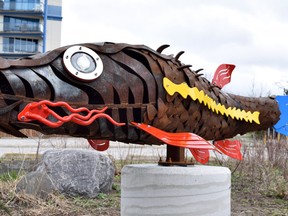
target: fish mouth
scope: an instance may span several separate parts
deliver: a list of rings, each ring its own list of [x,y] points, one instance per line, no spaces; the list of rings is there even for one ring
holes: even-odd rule
[[[10,134],[14,136],[21,137],[27,137],[27,136],[20,132],[18,127],[13,124],[13,123],[17,122],[16,118],[17,114],[21,108],[20,108],[22,103],[23,105],[24,100],[13,96],[11,97],[8,96],[4,94],[4,95],[0,93],[0,130],[4,132],[5,133]]]
[[[19,100],[15,102],[10,103],[12,104],[7,105],[4,107],[0,107],[0,116],[6,114],[10,112],[19,105],[23,102],[23,100]]]

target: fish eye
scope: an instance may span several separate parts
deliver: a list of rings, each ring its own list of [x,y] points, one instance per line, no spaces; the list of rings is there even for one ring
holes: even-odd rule
[[[74,77],[82,81],[92,81],[96,79],[102,74],[103,70],[103,64],[101,58],[92,50],[86,47],[82,46],[72,46],[65,51],[63,58],[64,65],[68,73]]]

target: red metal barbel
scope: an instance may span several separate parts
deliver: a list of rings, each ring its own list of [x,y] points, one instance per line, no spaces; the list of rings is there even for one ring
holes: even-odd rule
[[[86,126],[92,124],[96,119],[100,118],[104,118],[113,124],[117,126],[122,126],[126,124],[117,122],[112,118],[108,115],[103,112],[108,108],[106,107],[100,110],[95,110],[97,109],[90,110],[84,107],[79,108],[75,109],[71,107],[68,103],[60,101],[61,102],[53,102],[45,100],[43,101],[30,103],[20,112],[18,116],[18,120],[27,122],[36,120],[50,127],[55,128],[59,127],[65,123],[70,121],[80,125]],[[47,106],[56,107],[64,107],[73,114],[71,114],[65,117],[60,116]],[[50,115],[59,121],[53,122],[47,119]],[[82,115],[78,112],[87,112],[87,115]]]

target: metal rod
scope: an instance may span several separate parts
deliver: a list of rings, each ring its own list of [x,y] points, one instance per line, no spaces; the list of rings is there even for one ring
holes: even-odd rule
[[[167,156],[166,161],[179,162],[184,162],[185,158],[185,150],[184,148],[168,145],[167,146]]]

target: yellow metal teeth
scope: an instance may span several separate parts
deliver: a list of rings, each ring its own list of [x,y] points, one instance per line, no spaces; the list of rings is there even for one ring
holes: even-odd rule
[[[260,124],[259,118],[260,112],[256,111],[252,113],[249,111],[242,110],[235,107],[229,107],[227,108],[223,105],[219,103],[218,104],[211,98],[201,90],[199,91],[197,87],[190,88],[187,84],[187,83],[176,84],[169,80],[168,78],[164,77],[163,80],[163,85],[168,94],[172,96],[176,92],[178,92],[182,97],[186,99],[189,95],[193,101],[197,101],[207,107],[213,112],[217,114],[225,115],[233,119],[242,120],[252,123],[253,122]]]

